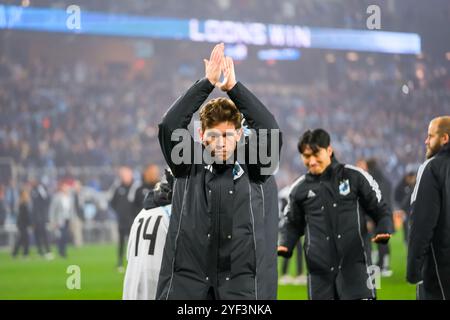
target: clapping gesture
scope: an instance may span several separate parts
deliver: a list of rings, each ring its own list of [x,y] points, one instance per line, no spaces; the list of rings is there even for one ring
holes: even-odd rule
[[[209,60],[204,59],[205,69],[205,77],[209,80],[211,84],[219,88],[223,91],[228,91],[232,89],[236,83],[236,78],[234,68],[234,64],[232,58],[224,56],[224,45],[225,44],[221,43],[216,45],[213,49]],[[221,83],[220,80],[221,74],[223,74],[223,79]]]

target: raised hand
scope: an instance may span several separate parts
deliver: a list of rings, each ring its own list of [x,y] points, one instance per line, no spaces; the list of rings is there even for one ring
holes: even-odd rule
[[[222,64],[223,81],[221,83],[217,83],[216,86],[220,88],[220,89],[224,91],[228,91],[232,89],[235,85],[236,83],[236,79],[234,65],[232,58],[227,56],[223,59]]]
[[[224,57],[224,45],[225,44],[221,43],[216,45],[213,49],[209,60],[205,59],[203,60],[205,65],[205,77],[209,80],[212,85],[216,85],[219,81],[222,70],[223,61]]]

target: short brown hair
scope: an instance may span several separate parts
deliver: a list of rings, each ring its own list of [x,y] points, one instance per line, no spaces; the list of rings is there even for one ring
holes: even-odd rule
[[[232,100],[225,98],[221,97],[221,98],[212,99],[201,108],[200,113],[200,118],[202,129],[203,131],[216,125],[223,122],[228,122],[233,123],[236,129],[241,128],[242,115],[241,114]]]

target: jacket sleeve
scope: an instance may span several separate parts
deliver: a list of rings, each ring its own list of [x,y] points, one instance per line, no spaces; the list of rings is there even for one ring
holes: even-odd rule
[[[249,168],[252,177],[256,180],[263,182],[271,175],[275,172],[278,167],[282,142],[280,129],[278,124],[274,117],[271,113],[257,97],[252,93],[241,83],[237,82],[235,86],[228,92],[229,97],[235,104],[239,110],[244,116],[249,126],[249,129],[253,129],[256,136],[256,143],[252,143],[248,138],[246,142],[246,163]],[[255,163],[251,163],[252,155],[257,157]],[[261,136],[262,130],[267,130],[267,135]]]
[[[284,246],[288,248],[288,252],[278,252],[278,255],[288,258],[292,256],[294,248],[300,237],[304,235],[304,231],[306,224],[305,215],[304,211],[295,196],[296,194],[296,189],[293,189],[289,196],[288,203],[284,210],[284,216],[283,214],[280,230],[279,246]]]
[[[393,221],[392,214],[383,198],[378,184],[370,174],[359,169],[356,173],[358,177],[359,182],[358,195],[360,199],[359,201],[366,213],[376,222],[376,229],[375,234],[393,233]]]
[[[163,117],[162,121],[159,125],[159,129],[158,138],[160,143],[161,149],[167,163],[171,169],[175,177],[179,177],[184,175],[188,172],[194,156],[194,147],[193,140],[187,129],[193,115],[200,107],[207,98],[214,88],[207,78],[197,81],[194,85],[189,88],[187,92],[176,100]],[[188,143],[191,145],[191,155],[188,155],[190,163],[185,163],[184,159],[181,163],[175,163],[172,158],[172,151],[178,143],[184,139],[189,139]],[[183,136],[178,136],[179,140],[175,139],[175,141],[172,140],[172,135],[176,129],[186,129],[183,134]]]
[[[417,183],[411,199],[412,203],[412,208],[409,240],[408,245],[407,272],[407,281],[414,284],[422,281],[422,269],[426,253],[430,248],[433,233],[438,221],[441,204],[441,198],[438,180],[433,172],[431,165],[424,164],[424,168],[419,169]]]

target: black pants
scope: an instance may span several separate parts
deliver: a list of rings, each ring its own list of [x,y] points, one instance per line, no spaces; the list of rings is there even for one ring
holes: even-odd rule
[[[123,261],[124,259],[125,250],[129,234],[130,230],[130,228],[128,227],[119,227],[119,239],[118,258],[118,267],[120,267],[124,265]]]
[[[38,250],[39,255],[43,255],[50,252],[50,248],[49,243],[47,230],[45,224],[46,223],[39,223],[34,226],[34,233],[36,241],[36,245]]]
[[[18,237],[16,241],[14,246],[13,253],[12,253],[14,257],[17,256],[18,253],[21,247],[23,247],[25,257],[26,256],[28,256],[29,252],[29,235],[27,227],[19,227],[18,230]]]
[[[389,244],[377,244],[378,248],[378,266],[379,266],[381,270],[386,269],[390,269],[390,261],[388,260],[385,264],[384,261],[385,259],[389,259],[390,251],[390,247]]]
[[[70,240],[69,221],[70,220],[66,220],[64,224],[59,230],[60,232],[58,240],[58,251],[61,257],[67,258],[67,245]]]
[[[302,245],[300,239],[297,243],[296,247],[297,251],[297,255],[296,259],[297,265],[297,276],[303,274],[303,258]],[[290,258],[283,258],[282,267],[282,275],[286,275],[288,273],[288,269]]]

